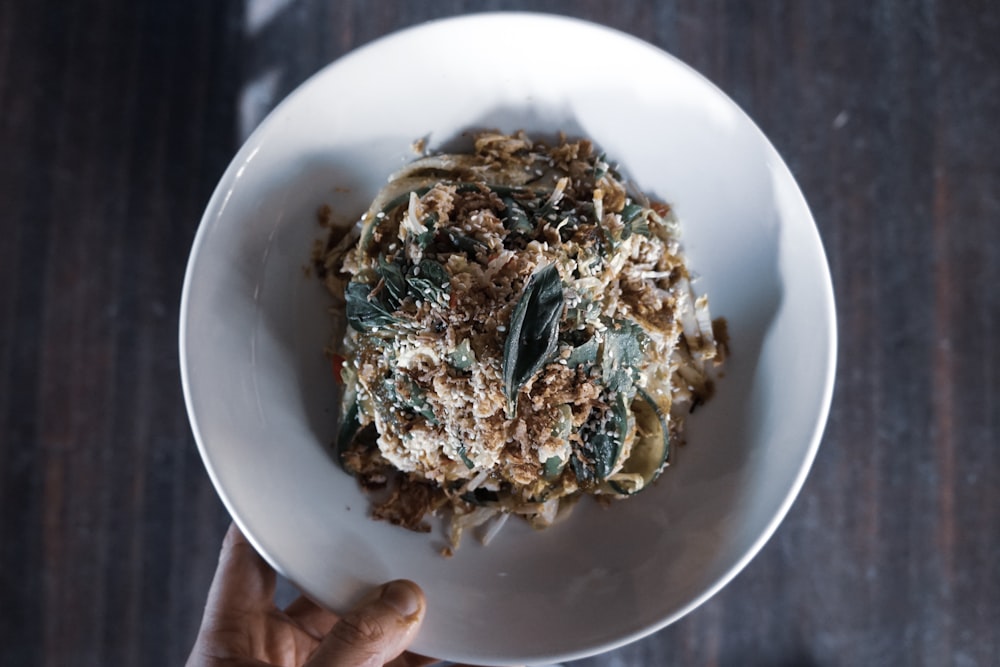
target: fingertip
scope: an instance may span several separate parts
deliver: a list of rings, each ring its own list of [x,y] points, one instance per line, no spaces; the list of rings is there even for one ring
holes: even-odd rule
[[[219,554],[219,561],[212,589],[218,601],[236,608],[266,608],[272,604],[276,582],[276,575],[274,571],[260,555],[235,524],[231,523],[224,538]]]
[[[398,657],[410,644],[418,632],[423,619],[426,604],[423,592],[417,584],[408,580],[395,580],[376,588],[357,606],[336,623],[307,664],[311,667],[330,667],[336,665],[383,665]]]
[[[243,564],[266,565],[263,559],[234,521],[229,526],[223,540],[222,546],[220,550],[220,561],[224,563],[232,561]]]
[[[411,621],[422,617],[426,604],[423,592],[417,584],[408,580],[402,579],[389,582],[382,587],[380,599],[397,612],[405,619]]]
[[[235,522],[231,521],[225,534],[223,541],[223,548],[230,548],[237,544],[246,543],[248,542]]]

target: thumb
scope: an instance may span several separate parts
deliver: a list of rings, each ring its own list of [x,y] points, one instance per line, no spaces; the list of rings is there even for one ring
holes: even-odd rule
[[[340,619],[325,637],[304,667],[381,667],[401,654],[414,639],[424,616],[425,604],[423,593],[415,583],[404,580],[397,580],[384,585],[372,593],[357,607]]]

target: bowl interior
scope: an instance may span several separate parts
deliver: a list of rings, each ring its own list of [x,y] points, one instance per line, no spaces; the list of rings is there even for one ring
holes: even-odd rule
[[[189,414],[206,467],[229,510],[264,557],[314,598],[342,611],[369,586],[397,577],[411,578],[425,589],[431,610],[413,650],[454,660],[490,664],[566,659],[599,652],[656,630],[696,607],[739,571],[775,529],[801,485],[818,445],[830,398],[835,344],[832,293],[826,261],[809,211],[785,164],[749,119],[709,82],[666,54],[621,33],[564,18],[516,15],[482,15],[433,23],[390,36],[348,55],[307,81],[267,118],[236,156],[208,206],[191,255],[182,306],[181,363]],[[342,225],[356,220],[389,174],[414,157],[412,141],[428,136],[430,148],[462,141],[462,132],[481,127],[551,136],[560,131],[593,139],[644,191],[673,204],[682,222],[688,264],[701,276],[695,288],[709,295],[712,313],[728,320],[732,351],[715,398],[690,418],[687,443],[676,452],[675,463],[652,489],[607,509],[582,501],[568,520],[541,533],[513,520],[487,548],[468,538],[451,560],[439,556],[444,533],[415,534],[367,518],[367,500],[327,451],[337,425],[337,390],[322,351],[333,327],[328,298],[316,279],[306,275],[313,241],[323,236],[315,212],[326,203]],[[517,49],[481,49],[479,44],[517,34]]]

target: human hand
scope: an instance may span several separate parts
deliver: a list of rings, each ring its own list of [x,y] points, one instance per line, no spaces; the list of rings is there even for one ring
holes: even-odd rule
[[[260,557],[235,525],[231,525],[223,541],[218,568],[210,589],[201,628],[186,667],[383,667],[421,667],[438,662],[433,659],[403,652],[415,637],[425,613],[424,596],[416,584],[408,581],[394,581],[374,590],[353,610],[341,618],[301,596],[282,611],[274,603],[276,575],[273,569]]]

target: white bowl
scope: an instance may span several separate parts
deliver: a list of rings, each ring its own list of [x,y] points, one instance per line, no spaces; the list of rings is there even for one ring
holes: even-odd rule
[[[318,601],[342,611],[370,586],[401,576],[417,581],[426,592],[430,610],[413,650],[457,661],[502,664],[572,659],[608,650],[660,629],[697,607],[733,577],[772,535],[799,490],[816,453],[830,403],[835,363],[835,313],[827,263],[808,207],[782,159],[746,115],[711,83],[664,52],[629,36],[588,23],[542,15],[492,14],[440,21],[405,30],[358,49],[310,78],[271,113],[236,155],[207,207],[191,254],[182,301],[180,344],[183,385],[194,434],[209,474],[233,517],[268,562]],[[366,498],[328,452],[337,424],[337,391],[322,350],[330,334],[329,300],[317,280],[304,276],[312,241],[321,235],[315,211],[327,203],[343,223],[357,218],[389,174],[414,157],[411,142],[426,135],[432,148],[477,127],[589,136],[645,191],[673,204],[682,222],[689,263],[701,277],[696,289],[709,294],[713,315],[728,318],[733,352],[715,398],[690,419],[688,441],[655,488],[608,508],[581,502],[568,521],[541,533],[513,520],[487,548],[468,538],[452,559],[441,558],[442,533],[417,534],[368,518]]]

